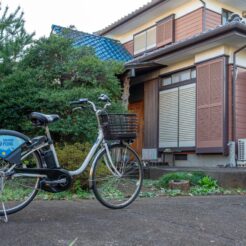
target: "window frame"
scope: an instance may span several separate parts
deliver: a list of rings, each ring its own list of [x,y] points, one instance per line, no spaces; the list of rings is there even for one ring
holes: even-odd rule
[[[159,91],[166,90],[178,87],[185,85],[192,84],[192,83],[196,83],[197,77],[197,76],[194,78],[192,78],[192,73],[195,69],[196,72],[196,67],[194,66],[175,71],[164,75],[160,76],[159,83]],[[176,74],[181,74],[183,72],[190,70],[190,79],[177,82],[174,82],[174,84],[171,80],[171,84],[167,85],[163,85],[163,80],[166,78],[171,78],[172,81],[172,76]],[[181,75],[178,76],[181,77]]]
[[[155,45],[150,47],[151,48],[148,48],[147,43],[148,38],[147,35],[149,30],[154,28],[157,29],[157,25],[155,25],[157,24],[153,25],[139,32],[134,34],[133,37],[133,44],[134,48],[133,52],[134,56],[137,56],[142,54],[146,52],[146,51],[150,51],[156,49],[157,47],[157,38],[155,34]],[[137,53],[135,53],[135,40],[136,36],[137,36],[141,34],[142,34],[145,33],[145,48],[144,50]],[[155,31],[156,33],[156,30]]]
[[[196,66],[191,66],[184,68],[164,74],[159,77],[159,93],[162,91],[169,90],[175,88],[180,87],[191,84],[196,84],[197,80],[197,71]],[[169,85],[165,86],[162,85],[162,80],[165,78],[170,77],[174,74],[176,73],[180,73],[189,69],[191,70],[191,74],[192,74],[192,70],[195,70],[196,72],[196,78],[192,78],[189,80],[183,81]],[[188,151],[193,152],[196,150],[196,146],[184,147],[160,147],[159,142],[158,140],[158,151],[166,151],[164,150],[169,149],[173,152],[184,152]],[[160,109],[160,105],[158,105],[158,113]],[[159,119],[158,121],[158,129],[159,129]],[[160,134],[159,130],[158,131],[158,135]],[[195,142],[196,140],[196,135],[195,137]],[[196,124],[195,122],[195,126],[196,128]]]

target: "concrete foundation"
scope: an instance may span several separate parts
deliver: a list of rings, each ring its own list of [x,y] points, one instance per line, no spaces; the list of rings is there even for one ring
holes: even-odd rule
[[[205,174],[214,178],[218,181],[218,183],[221,187],[228,188],[246,188],[246,168],[211,168],[201,167],[203,168],[195,167],[156,167],[158,166],[154,167],[145,168],[145,177],[151,179],[156,179],[168,173],[173,172],[185,171],[188,172],[197,171],[201,171],[205,173]]]
[[[210,155],[206,155],[188,154],[187,156],[187,160],[175,160],[173,156],[173,154],[165,154],[165,162],[167,162],[169,166],[174,167],[211,167],[226,166],[230,164],[230,160],[229,156],[217,155],[218,154]]]

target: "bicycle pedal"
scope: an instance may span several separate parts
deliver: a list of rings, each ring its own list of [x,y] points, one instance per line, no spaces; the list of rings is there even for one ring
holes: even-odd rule
[[[61,192],[69,188],[71,183],[71,181],[66,178],[60,178],[62,179],[54,180],[48,180],[44,179],[40,181],[39,186],[40,189],[48,192],[55,193]]]

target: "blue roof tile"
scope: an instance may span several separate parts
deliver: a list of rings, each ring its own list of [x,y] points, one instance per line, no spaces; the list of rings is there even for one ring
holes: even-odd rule
[[[73,40],[73,45],[76,47],[86,46],[94,48],[96,56],[100,59],[103,60],[114,60],[118,61],[125,62],[132,60],[133,58],[132,56],[119,41],[101,36],[86,33],[75,30],[69,28],[65,28],[60,26],[54,25],[52,25],[52,29],[53,33],[60,35],[63,35],[65,30],[66,31],[66,35],[70,35],[68,36]]]

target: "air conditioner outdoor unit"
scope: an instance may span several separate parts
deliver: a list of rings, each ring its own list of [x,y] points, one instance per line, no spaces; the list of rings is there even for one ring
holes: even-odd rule
[[[246,139],[239,139],[238,142],[238,163],[237,161],[238,166],[245,166],[246,168]]]

